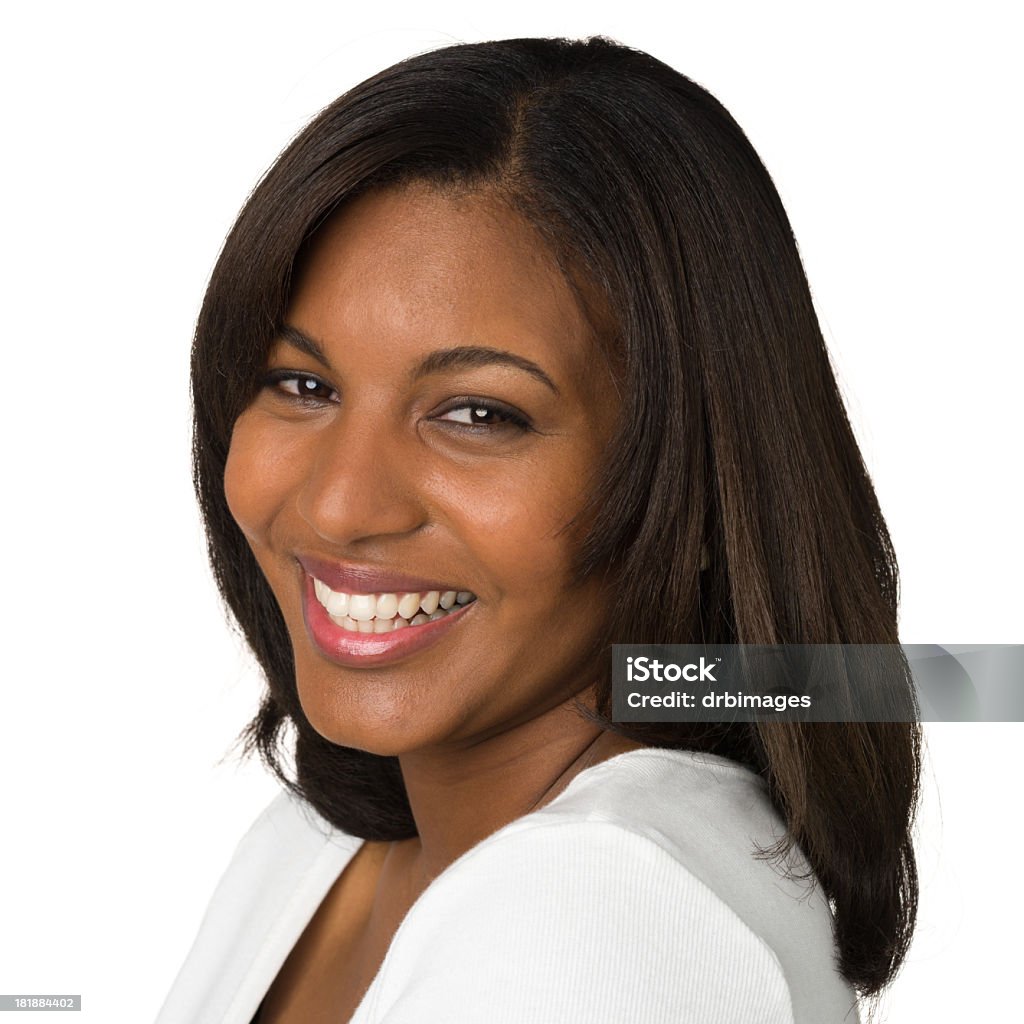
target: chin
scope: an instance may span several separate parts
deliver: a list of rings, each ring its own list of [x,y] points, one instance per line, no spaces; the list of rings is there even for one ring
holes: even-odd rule
[[[404,702],[396,701],[392,693],[389,698],[376,698],[365,691],[357,702],[339,700],[338,694],[306,693],[300,686],[299,698],[304,714],[317,733],[333,744],[382,756],[397,756],[432,745],[438,740],[438,733],[443,731],[440,723],[428,720],[421,711],[415,712]]]

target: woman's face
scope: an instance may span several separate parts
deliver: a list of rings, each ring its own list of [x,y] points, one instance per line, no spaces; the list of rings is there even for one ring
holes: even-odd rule
[[[595,681],[582,653],[604,625],[609,591],[596,579],[570,593],[570,565],[582,534],[560,530],[576,513],[612,432],[618,406],[610,375],[569,285],[527,222],[496,200],[477,195],[454,198],[419,186],[368,193],[345,208],[320,231],[295,283],[284,332],[269,353],[267,381],[234,427],[226,473],[226,498],[280,605],[293,645],[298,692],[305,713],[318,732],[335,743],[392,755],[439,746],[472,744],[534,720]]]

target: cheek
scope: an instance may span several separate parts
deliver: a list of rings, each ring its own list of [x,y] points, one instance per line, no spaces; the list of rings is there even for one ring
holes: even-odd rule
[[[294,462],[290,463],[287,454],[271,436],[259,412],[250,410],[240,416],[234,427],[225,469],[224,490],[229,510],[242,531],[252,543],[265,542],[274,518],[286,501],[293,482],[289,476],[294,473]]]
[[[572,555],[579,542],[578,532],[563,529],[580,508],[585,475],[573,460],[561,459],[535,464],[525,463],[513,469],[506,464],[492,473],[478,473],[470,480],[462,480],[457,493],[449,492],[448,505],[452,515],[458,519],[457,531],[492,573],[495,581],[506,596],[531,594],[531,602],[543,604],[548,590],[563,591]]]

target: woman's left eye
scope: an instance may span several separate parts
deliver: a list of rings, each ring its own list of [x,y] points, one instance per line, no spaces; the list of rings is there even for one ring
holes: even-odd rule
[[[468,402],[460,405],[453,405],[437,418],[471,427],[493,428],[514,427],[524,430],[529,428],[529,423],[524,417],[510,408],[482,402]]]

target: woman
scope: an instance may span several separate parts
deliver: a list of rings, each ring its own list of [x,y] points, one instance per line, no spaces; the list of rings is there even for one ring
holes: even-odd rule
[[[730,115],[700,87],[649,56],[599,38],[578,42],[528,39],[450,47],[403,61],[340,97],[292,142],[250,197],[222,251],[199,319],[193,355],[196,481],[218,584],[267,675],[268,693],[245,735],[287,787],[239,845],[159,1022],[470,1021],[848,1021],[898,970],[913,928],[917,884],[909,832],[919,776],[919,732],[907,724],[615,725],[610,721],[610,643],[896,643],[896,566],[886,530],[835,385],[789,224],[767,173]],[[284,767],[281,742],[292,730],[294,770]]]

